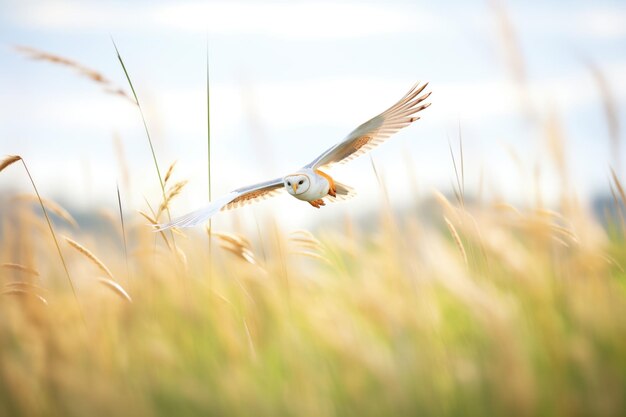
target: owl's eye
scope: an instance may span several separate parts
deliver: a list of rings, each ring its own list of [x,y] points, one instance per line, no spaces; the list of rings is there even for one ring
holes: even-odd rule
[[[288,181],[287,184],[289,186],[291,186],[291,182]]]
[[[300,180],[299,183],[299,185],[302,185],[304,181],[302,180]]]

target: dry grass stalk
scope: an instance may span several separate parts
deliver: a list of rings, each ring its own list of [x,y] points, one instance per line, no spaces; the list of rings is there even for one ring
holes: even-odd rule
[[[579,239],[578,238],[573,231],[570,230],[562,226],[557,225],[553,224],[548,225],[553,231],[558,233],[565,237],[568,237],[571,241],[575,243],[579,243]]]
[[[124,254],[126,270],[126,283],[129,284],[130,282],[130,270],[128,258],[128,247],[126,235],[126,230],[123,211],[122,207],[120,191],[119,184],[116,184],[117,197],[119,214],[121,228],[122,240],[124,250]]]
[[[22,159],[20,156],[16,155],[10,155],[6,157],[0,162],[0,172],[12,164]]]
[[[250,247],[250,243],[249,240],[242,236],[230,233],[217,232],[213,232],[212,235],[226,242],[228,242],[234,245],[238,245],[243,246]]]
[[[310,243],[316,246],[323,247],[322,243],[310,232],[306,230],[298,230],[290,233],[290,238],[292,241],[301,242],[305,243],[306,242]]]
[[[308,249],[312,249],[321,251],[325,250],[325,249],[321,243],[316,243],[312,242],[302,239],[298,239],[292,238],[291,240],[296,246]]]
[[[459,139],[460,161],[460,176],[459,171],[454,153],[449,139],[448,141],[449,149],[453,165],[456,180],[456,184],[453,184],[453,190],[458,203],[464,208],[465,202],[465,191],[464,184],[465,186],[464,173],[464,162],[461,129],[459,124]]]
[[[620,181],[615,172],[611,167],[611,173],[612,181],[609,182],[611,194],[612,194],[614,204],[617,215],[622,232],[622,233],[626,232],[626,220],[624,214],[624,209],[626,202],[626,195]],[[621,203],[617,196],[615,190],[616,187],[621,200]]]
[[[40,301],[43,304],[47,306],[48,305],[48,301],[42,296],[33,292],[21,289],[9,289],[8,290],[2,291],[2,293],[0,294],[7,295],[30,296],[34,297]]]
[[[158,221],[148,214],[144,212],[139,210],[138,213],[147,220],[152,225],[154,229],[158,228],[160,225]],[[171,250],[171,246],[168,239],[166,234],[162,230],[157,233],[162,237],[162,238],[167,247]]]
[[[289,240],[296,246],[295,250],[290,251],[290,253],[328,262],[330,261],[324,256],[326,250],[323,244],[308,231],[304,230],[298,230],[290,234]]]
[[[438,191],[434,191],[434,196],[436,201],[441,205],[444,210],[458,218],[458,214],[456,209],[452,204],[442,193]]]
[[[2,167],[1,171],[14,162],[21,161],[32,186],[38,199],[52,237],[69,284],[75,301],[79,309],[83,324],[86,326],[84,315],[72,280],[64,257],[62,252],[51,221],[44,203],[28,167],[24,159],[17,155],[6,158],[0,164]]]
[[[294,251],[290,251],[291,254],[298,255],[330,263],[330,261],[326,258],[318,253],[310,251],[304,250],[298,250]]]
[[[169,167],[165,175],[164,180],[164,184],[167,184],[173,172],[173,170],[177,162],[178,161],[174,161]]]
[[[57,203],[49,199],[42,198],[43,203],[47,209],[58,217],[62,219],[75,228],[80,228],[77,222],[69,212]],[[15,200],[36,202],[40,202],[37,196],[29,194],[22,194],[15,197]]]
[[[80,253],[88,259],[111,279],[114,279],[111,272],[102,261],[101,261],[90,251],[86,248],[75,241],[68,237],[64,237],[67,243],[69,244]]]
[[[43,51],[31,47],[21,46],[15,46],[14,48],[17,52],[21,53],[31,59],[48,62],[74,69],[82,76],[87,78],[103,87],[105,92],[123,97],[128,100],[134,103],[131,97],[121,88],[115,85],[102,74],[77,62],[64,57]]]
[[[36,269],[24,266],[24,265],[13,263],[3,263],[2,266],[4,268],[15,270],[29,274],[34,276],[38,276],[40,275],[38,271]]]
[[[568,243],[561,239],[555,236],[551,236],[551,239],[563,246],[567,248],[571,247],[570,246]]]
[[[165,199],[159,207],[157,214],[157,220],[162,213],[168,209],[170,204],[173,199],[181,193],[182,189],[186,186],[188,182],[187,180],[183,180],[174,184],[170,187],[166,193]]]
[[[138,213],[147,220],[149,221],[149,223],[155,226],[159,225],[158,224],[158,222],[151,216],[143,211],[139,210]]]
[[[614,207],[616,211],[616,215],[623,234],[626,230],[626,220],[624,214],[624,205],[620,203],[618,198],[616,194],[615,188],[613,183],[609,181],[609,186],[613,201]],[[605,215],[606,219],[610,219],[609,211],[607,207],[607,211]]]
[[[602,258],[608,263],[615,266],[623,273],[624,271],[624,269],[619,262],[612,257],[608,255],[601,255]]]
[[[255,256],[250,247],[250,242],[245,238],[241,236],[232,234],[216,232],[210,234],[218,239],[221,247],[226,250],[232,253],[243,260],[254,265],[258,264]]]
[[[245,329],[246,334],[249,348],[253,359],[256,360],[257,356],[256,351],[250,330],[246,320],[245,321],[245,317],[243,320],[243,324]]]
[[[496,210],[505,211],[511,212],[521,217],[522,213],[515,207],[510,204],[502,202],[498,202],[493,206]]]
[[[466,265],[468,265],[468,260],[466,252],[464,246],[456,229],[454,226],[446,216],[444,216],[444,221],[445,221],[452,236],[460,252]]]
[[[616,173],[612,167],[611,170],[611,175],[614,183],[619,193],[621,200],[622,205],[626,204],[626,194],[618,177]]]
[[[542,208],[538,208],[534,210],[534,213],[541,216],[552,217],[565,221],[565,217],[561,214],[555,211],[548,209]]]
[[[16,288],[20,289],[36,291],[40,291],[42,292],[47,291],[46,289],[39,286],[38,285],[27,282],[17,281],[19,282],[11,282],[6,284],[4,288],[11,289]]]
[[[135,104],[136,104],[139,110],[151,153],[162,193],[163,201],[167,201],[165,185],[157,159],[156,154],[150,134],[147,125],[142,106],[141,106],[129,74],[113,38],[111,38],[114,47],[117,55],[118,60],[123,70],[133,95]],[[171,232],[171,237],[173,246],[176,246],[173,230]],[[171,221],[171,216],[168,208],[166,206],[166,210],[168,221]],[[154,216],[158,219],[158,216]]]
[[[111,279],[105,278],[99,278],[98,281],[108,288],[112,290],[116,294],[122,298],[132,304],[132,298],[120,284],[115,281]]]

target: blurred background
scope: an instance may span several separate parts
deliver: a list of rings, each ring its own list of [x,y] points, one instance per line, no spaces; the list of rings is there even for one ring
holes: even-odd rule
[[[207,43],[210,66],[211,132],[213,198],[238,187],[283,175],[309,162],[356,127],[394,103],[418,80],[430,82],[432,105],[418,121],[371,154],[395,209],[401,210],[431,198],[433,188],[450,193],[455,176],[449,145],[458,156],[462,136],[466,196],[497,197],[522,205],[540,196],[547,205],[558,204],[558,190],[570,186],[582,200],[600,206],[608,191],[609,165],[623,176],[624,149],[620,145],[626,100],[626,5],[620,1],[448,1],[444,2],[392,1],[381,2],[259,1],[19,1],[3,0],[0,4],[0,153],[24,156],[42,193],[76,213],[91,213],[95,209],[116,207],[116,183],[120,184],[126,210],[145,208],[145,199],[158,205],[160,190],[138,108],[123,96],[105,93],[101,86],[66,66],[37,60],[15,47],[26,46],[75,61],[94,70],[131,94],[110,37],[118,46],[142,104],[162,172],[177,159],[174,177],[190,181],[172,208],[174,217],[207,203],[207,122],[206,77]],[[228,228],[231,221],[251,222],[257,213],[272,212],[287,227],[305,227],[349,214],[360,215],[380,203],[382,196],[369,156],[332,170],[336,179],[356,187],[358,198],[319,211],[286,195],[215,219],[218,225]],[[0,183],[1,195],[30,189],[20,169],[4,171]],[[564,156],[556,167],[551,151]]]
[[[626,97],[626,3],[615,1],[273,1],[0,1],[0,416],[203,416],[210,415],[353,416],[408,415],[443,416],[626,416],[626,202],[624,136]],[[431,105],[418,120],[368,155],[328,172],[357,191],[357,198],[317,209],[286,195],[216,216],[208,233],[204,228],[155,233],[147,226],[207,204],[207,50],[210,67],[211,168],[214,199],[232,189],[283,175],[303,166],[359,125],[394,104],[417,81],[429,81]],[[166,187],[164,201],[142,119],[111,39],[119,49],[138,96]],[[32,195],[36,183],[43,200]]]

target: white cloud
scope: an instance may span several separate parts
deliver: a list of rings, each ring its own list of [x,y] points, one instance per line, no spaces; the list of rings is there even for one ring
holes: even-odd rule
[[[293,129],[305,126],[336,127],[346,134],[359,124],[376,115],[397,100],[417,80],[358,77],[337,77],[333,79],[270,81],[255,84],[253,90],[257,116],[266,128],[276,131]],[[478,82],[431,83],[433,105],[429,110],[429,119],[440,123],[460,118],[477,124],[488,123],[495,118],[514,114],[520,110],[516,86],[505,78]],[[100,129],[115,127],[125,129],[139,126],[139,113],[121,101],[86,97],[82,94],[67,94],[61,97],[40,96],[35,100],[29,99],[28,104],[32,115],[37,115],[37,123],[72,128],[94,127]],[[171,131],[184,136],[204,129],[206,114],[206,97],[203,85],[184,88],[165,88],[151,91],[149,99],[143,99],[149,121],[159,120]],[[599,99],[598,91],[588,70],[580,67],[579,71],[555,78],[534,79],[529,82],[530,99],[541,109],[555,105],[565,112]],[[242,93],[242,87],[235,83],[216,83],[211,86],[212,118],[216,127],[229,134],[245,129],[247,96]],[[608,79],[617,82],[611,85],[613,95],[620,100],[626,99],[626,84],[618,82],[626,67],[626,62],[616,62],[602,67]],[[20,102],[19,95],[10,101]],[[47,105],[54,100],[55,106]]]
[[[85,3],[58,1],[47,1],[36,5],[30,4],[18,7],[18,17],[20,22],[30,27],[68,31],[75,30],[87,31],[140,30],[151,29],[155,30],[174,29],[182,31],[226,35],[251,35],[258,34],[296,39],[324,39],[351,38],[392,33],[432,33],[435,28],[442,28],[438,18],[424,10],[419,10],[412,6],[397,6],[354,3],[316,2],[280,2],[264,3],[237,1],[223,1],[206,3],[194,2],[180,2],[160,5],[104,2]]]
[[[578,12],[572,26],[574,30],[582,35],[600,38],[621,38],[626,37],[626,9],[593,8],[593,9],[585,10]]]
[[[298,38],[348,38],[389,33],[415,32],[418,28],[429,30],[433,24],[430,16],[424,16],[416,22],[414,14],[397,7],[382,7],[369,4],[324,2],[298,3],[271,3],[267,4],[234,2],[219,2],[217,3],[187,3],[167,5],[157,8],[154,13],[155,21],[163,25],[185,30],[229,34],[262,34]]]

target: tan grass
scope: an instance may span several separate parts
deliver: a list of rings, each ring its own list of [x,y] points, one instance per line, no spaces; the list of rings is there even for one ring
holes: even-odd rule
[[[62,219],[73,227],[75,228],[79,228],[77,221],[71,215],[68,211],[57,203],[49,199],[45,198],[41,198],[41,200],[47,209],[58,217]],[[40,201],[36,195],[28,194],[21,194],[17,196],[16,195],[15,200],[21,201],[25,201],[38,203]]]
[[[323,256],[318,253],[312,251],[302,250],[293,250],[295,251],[290,251],[291,254],[302,256],[322,261],[329,263],[329,260]]]
[[[159,228],[160,226],[159,222],[152,216],[150,214],[146,213],[143,211],[139,210],[138,213],[148,221],[153,227],[155,229]],[[162,238],[167,247],[168,247],[171,251],[172,247],[166,235],[163,230],[159,230],[158,233]]]
[[[106,287],[110,289],[117,295],[126,301],[132,303],[132,298],[128,293],[120,284],[113,280],[108,278],[99,278],[98,281]]]
[[[621,204],[626,204],[626,194],[622,185],[614,169],[612,167],[610,170],[613,181],[619,193],[621,200]]]
[[[14,263],[3,263],[2,266],[3,268],[15,270],[28,274],[35,276],[39,276],[40,275],[38,271],[36,269],[25,266],[20,264]]]
[[[64,238],[66,242],[85,257],[91,261],[94,265],[107,275],[110,279],[114,280],[113,275],[106,265],[99,259],[93,253],[83,246],[77,242],[70,238],[65,236]]]
[[[290,251],[291,254],[307,257],[328,262],[330,262],[325,255],[326,250],[323,244],[308,231],[304,230],[298,230],[291,233],[288,240],[295,246],[295,249]]]
[[[457,209],[455,207],[448,199],[445,195],[438,191],[434,191],[434,195],[435,199],[444,209],[444,210],[448,212],[448,214],[453,215],[456,217],[458,217]]]
[[[164,179],[164,184],[167,184],[171,176],[176,165],[177,161],[174,161],[169,167],[167,171],[166,172]]]
[[[14,47],[15,50],[31,59],[48,62],[54,64],[64,66],[75,70],[82,76],[87,78],[103,87],[105,92],[122,97],[134,103],[134,100],[120,87],[115,85],[101,73],[85,66],[73,60],[67,58],[30,47],[18,45]]]
[[[456,229],[449,219],[445,216],[443,217],[445,221],[450,232],[463,258],[465,264],[467,265],[468,263],[468,259],[464,246]]]
[[[256,257],[251,249],[250,242],[244,237],[237,235],[228,233],[212,232],[210,236],[216,237],[223,249],[235,255],[241,259],[253,265],[258,265]]]
[[[505,211],[513,213],[520,217],[523,215],[522,214],[517,208],[512,205],[508,203],[500,202],[496,202],[493,206],[496,210],[501,211]]]
[[[31,291],[29,291],[22,289],[14,288],[13,288],[5,290],[1,292],[1,294],[6,295],[29,296],[35,297],[38,300],[43,304],[47,306],[48,305],[48,301],[42,296]]]
[[[16,155],[10,155],[6,157],[0,162],[0,172],[12,164],[22,159],[20,156]]]
[[[568,237],[571,241],[575,243],[579,243],[579,239],[573,231],[562,226],[557,225],[553,224],[550,224],[550,228],[555,232],[565,237]]]
[[[174,184],[167,190],[165,200],[161,204],[157,212],[157,220],[162,213],[168,210],[170,205],[171,201],[181,193],[183,188],[187,185],[188,181],[184,180],[178,182]]]
[[[52,237],[60,259],[75,301],[77,306],[79,309],[82,321],[86,325],[82,308],[78,299],[73,282],[70,275],[68,267],[62,252],[48,213],[34,180],[24,159],[17,155],[7,157],[1,164],[2,168],[0,171],[16,161],[21,161],[25,171],[34,190],[47,223],[50,233]]]
[[[35,291],[35,292],[39,291],[43,292],[48,290],[35,284],[27,282],[19,281],[16,282],[12,282],[8,283],[3,286],[8,289],[13,288]]]

